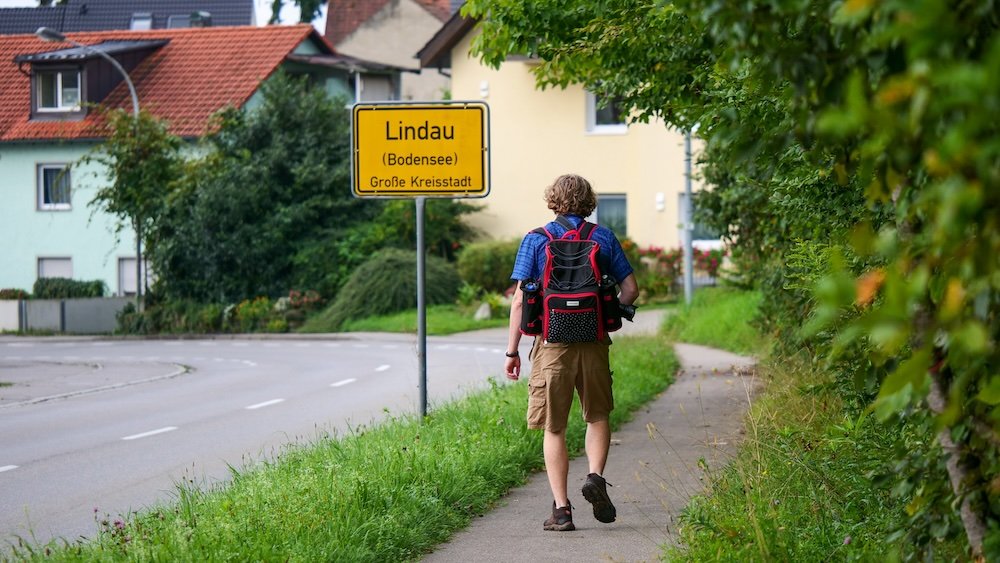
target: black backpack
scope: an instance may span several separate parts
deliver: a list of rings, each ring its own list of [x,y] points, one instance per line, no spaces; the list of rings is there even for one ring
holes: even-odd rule
[[[565,216],[560,215],[554,220],[568,230],[558,239],[542,226],[530,232],[546,236],[548,240],[545,244],[546,262],[541,280],[522,280],[523,302],[521,332],[526,335],[542,335],[546,341],[555,343],[602,342],[608,334],[622,327],[615,281],[605,274],[599,243],[590,238],[597,225],[584,221],[576,228]]]

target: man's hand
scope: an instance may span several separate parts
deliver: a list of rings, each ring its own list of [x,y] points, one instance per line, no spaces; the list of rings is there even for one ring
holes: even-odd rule
[[[519,378],[521,367],[521,360],[519,356],[507,357],[505,363],[505,373],[507,378],[513,381],[517,381]]]

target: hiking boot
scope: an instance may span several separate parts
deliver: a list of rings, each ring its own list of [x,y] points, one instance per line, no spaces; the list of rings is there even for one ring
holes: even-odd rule
[[[547,531],[571,531],[575,529],[572,519],[571,504],[564,507],[556,507],[553,500],[552,511],[552,516],[543,522],[543,529]]]
[[[599,521],[603,523],[610,523],[615,521],[616,517],[616,510],[607,493],[606,487],[611,485],[602,477],[594,472],[588,475],[582,489],[582,493],[585,499],[592,504],[594,517]]]

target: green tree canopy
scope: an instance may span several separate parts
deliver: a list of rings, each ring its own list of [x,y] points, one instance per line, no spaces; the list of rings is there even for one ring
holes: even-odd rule
[[[973,554],[1000,555],[1000,509],[995,492],[1000,478],[1000,350],[1000,72],[1000,4],[994,0],[752,0],[734,3],[723,0],[535,0],[470,0],[463,11],[482,20],[472,49],[488,63],[497,66],[513,53],[538,56],[535,74],[541,87],[579,83],[597,92],[621,97],[637,111],[638,119],[662,118],[669,126],[696,131],[705,142],[702,172],[713,190],[705,200],[709,221],[725,229],[749,278],[760,282],[765,292],[763,325],[780,336],[785,346],[831,355],[858,400],[871,401],[881,416],[932,420],[947,458],[949,481],[938,482],[901,471],[896,489],[912,495],[913,516],[902,534],[921,547],[949,532],[948,514],[960,518]],[[800,330],[801,318],[813,318],[806,330]]]
[[[110,183],[99,185],[90,204],[96,211],[106,212],[117,218],[116,233],[130,228],[147,252],[156,245],[155,227],[166,202],[175,188],[183,163],[181,154],[182,140],[168,132],[167,124],[143,111],[137,116],[118,109],[106,112],[109,134],[108,138],[80,160],[78,164],[96,163],[102,166],[97,174],[106,175]],[[141,257],[136,266],[141,267]]]
[[[379,209],[374,203],[352,197],[349,181],[350,126],[344,100],[333,100],[307,80],[279,73],[262,86],[262,105],[250,111],[230,109],[219,114],[217,132],[207,137],[204,156],[189,163],[181,188],[169,202],[158,232],[162,240],[154,261],[165,295],[209,302],[234,302],[260,295],[279,296],[294,288],[312,290],[319,280],[304,279],[296,273],[296,257],[326,239],[337,238],[359,224],[371,220]]]

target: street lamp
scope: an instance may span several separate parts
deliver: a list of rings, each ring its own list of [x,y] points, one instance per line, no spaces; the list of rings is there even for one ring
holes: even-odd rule
[[[47,27],[41,27],[36,30],[35,35],[42,40],[48,42],[69,43],[83,50],[97,55],[108,61],[122,76],[128,87],[132,100],[134,124],[133,131],[137,131],[140,110],[138,98],[135,87],[127,72],[118,61],[103,51],[70,39],[60,32]],[[141,227],[136,221],[136,251],[137,255],[136,262],[136,305],[141,307],[141,296],[143,292],[144,280],[142,274],[141,233]]]

